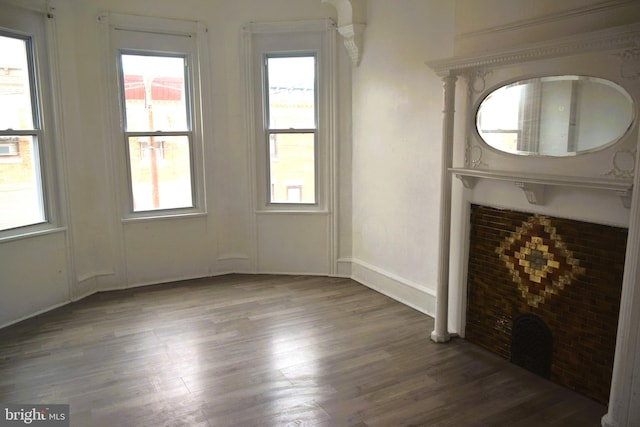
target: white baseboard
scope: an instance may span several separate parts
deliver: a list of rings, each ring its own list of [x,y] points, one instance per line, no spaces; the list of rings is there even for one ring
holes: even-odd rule
[[[63,306],[67,305],[71,301],[63,301],[63,302],[55,304],[46,308],[37,311],[21,317],[17,319],[8,321],[7,323],[0,325],[0,329],[13,325],[28,319],[39,315]]]
[[[115,270],[106,270],[102,271],[93,272],[77,276],[75,284],[72,287],[70,299],[72,302],[80,300],[97,292],[102,291],[107,289],[124,288],[124,287]]]
[[[435,316],[435,307],[436,297],[435,292],[420,285],[379,268],[360,260],[352,259],[350,261],[351,278],[356,281],[372,289],[377,291],[421,312],[433,317]]]
[[[336,261],[336,270],[335,277],[350,278],[352,277],[352,264],[353,260],[350,258],[341,258]]]
[[[215,272],[209,272],[215,275],[239,273],[239,274],[250,273],[248,274],[255,273],[256,268],[253,262],[251,261],[249,256],[242,254],[226,254],[218,257],[215,266]]]
[[[350,278],[401,303],[413,308],[432,317],[435,315],[435,292],[420,285],[360,260],[348,258],[337,259],[337,269],[335,277]],[[168,282],[187,280],[236,273],[243,274],[256,274],[250,263],[249,259],[245,257],[226,257],[217,259],[216,271],[203,275],[173,277],[160,281],[142,281],[125,286],[114,283],[104,283],[97,290],[96,281],[101,280],[106,282],[111,281],[116,275],[111,271],[82,276],[69,300],[37,311],[28,315],[1,325],[0,329],[65,305],[71,302],[80,300],[98,292],[112,291],[151,285]],[[298,272],[269,272],[263,274],[305,274]]]

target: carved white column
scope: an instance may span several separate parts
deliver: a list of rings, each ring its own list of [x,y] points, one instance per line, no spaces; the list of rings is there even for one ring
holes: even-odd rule
[[[634,180],[634,189],[631,200],[630,215],[620,307],[614,362],[608,411],[602,419],[602,427],[617,427],[636,426],[640,425],[640,375],[640,311],[640,271],[638,267],[640,263],[640,192],[640,173],[636,173]],[[638,150],[636,164],[640,164],[640,150]]]
[[[436,314],[434,328],[430,338],[435,342],[442,343],[450,340],[448,329],[449,264],[450,244],[452,178],[448,168],[452,168],[453,147],[455,102],[455,90],[457,78],[455,75],[448,75],[443,78],[443,92],[444,96],[442,145],[441,162],[441,185],[440,192],[441,196],[440,211],[439,250],[437,281]]]
[[[610,174],[634,175],[633,192],[631,196],[630,215],[620,307],[614,362],[609,400],[608,411],[601,421],[602,427],[619,427],[640,425],[640,330],[640,272],[640,191],[640,177],[636,165],[640,165],[640,150],[636,149],[635,165],[620,166],[616,160],[622,162],[617,153],[613,160],[614,166]],[[640,79],[640,47],[624,51],[620,56],[621,62],[620,74],[622,78],[636,80]],[[636,143],[640,144],[640,136]]]

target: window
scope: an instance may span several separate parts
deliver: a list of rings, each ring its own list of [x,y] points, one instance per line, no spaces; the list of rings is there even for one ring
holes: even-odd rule
[[[45,199],[41,148],[45,141],[41,123],[40,97],[37,90],[33,41],[31,37],[0,30],[0,231],[47,222],[47,211],[45,207]]]
[[[316,66],[316,58],[314,54],[302,54],[291,56],[267,54],[265,58],[265,108],[267,116],[266,143],[269,144],[268,178],[271,191],[270,203],[297,203],[314,204],[316,200],[316,170],[315,161],[318,136],[317,123]],[[293,180],[301,183],[293,187],[284,184]]]
[[[482,133],[483,137],[489,144],[494,145],[494,144],[507,147],[512,151],[516,151],[521,140],[521,112],[519,108],[513,108],[513,105],[521,105],[521,87],[515,86],[505,93],[509,95],[503,98],[497,97],[489,97],[484,100],[490,108],[484,108],[482,113],[478,115],[478,128]]]
[[[329,210],[335,193],[336,135],[337,129],[334,125],[337,112],[336,96],[335,25],[331,20],[266,23],[251,23],[244,26],[245,67],[245,86],[247,90],[247,114],[252,131],[248,133],[250,152],[255,168],[254,200],[257,212],[285,213],[290,212],[312,212],[324,214]]]
[[[120,77],[123,101],[123,117],[125,141],[128,146],[128,168],[132,199],[133,212],[167,209],[188,208],[193,207],[191,160],[191,144],[192,138],[187,87],[187,62],[185,56],[171,56],[160,54],[137,54],[120,52]]]
[[[115,78],[109,82],[119,88],[113,100],[118,109],[113,121],[119,137],[115,142],[123,192],[123,216],[127,218],[162,216],[201,212],[204,208],[204,184],[202,162],[195,161],[202,158],[202,114],[200,110],[201,74],[200,52],[204,51],[200,45],[204,28],[195,22],[114,14],[101,16],[101,22],[109,22],[110,38],[112,49],[109,59]]]

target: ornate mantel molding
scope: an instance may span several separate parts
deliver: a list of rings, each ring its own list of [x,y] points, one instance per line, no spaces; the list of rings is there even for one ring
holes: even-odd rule
[[[545,205],[545,186],[555,186],[610,191],[619,196],[624,207],[629,208],[631,203],[631,197],[634,183],[630,180],[615,180],[599,178],[575,177],[506,171],[485,170],[462,168],[450,168],[449,171],[461,180],[465,188],[474,188],[478,179],[488,179],[513,182],[518,187],[522,189],[529,203],[539,205]]]
[[[591,52],[635,49],[640,48],[640,23],[627,25],[586,33],[582,33],[562,38],[519,46],[515,48],[508,48],[479,54],[429,61],[425,63],[441,77],[452,73],[459,75],[474,69],[496,68],[524,62],[561,57],[565,56]]]
[[[485,77],[495,69],[523,63],[565,57],[578,54],[607,52],[620,59],[620,78],[633,80],[640,79],[640,22],[534,43],[509,48],[487,51],[477,54],[427,61],[427,65],[439,76],[445,79],[455,75],[466,78],[468,95],[467,108],[472,104],[471,97],[485,89]],[[472,143],[471,130],[467,128],[465,147],[465,167],[451,170],[467,188],[472,188],[477,179],[498,179],[512,181],[523,190],[529,202],[533,204],[545,204],[544,192],[545,186],[580,187],[584,188],[613,190],[619,195],[625,207],[630,207],[633,177],[635,170],[635,150],[617,150],[613,156],[613,168],[604,174],[608,179],[586,177],[582,178],[551,176],[544,177],[538,173],[494,171],[482,162],[483,148]]]
[[[471,152],[472,146],[467,143],[465,167],[452,168],[451,148],[445,146],[454,142],[446,131],[454,120],[448,112],[455,106],[445,102],[443,143],[448,151],[443,157],[441,168],[460,178],[466,188],[472,188],[479,179],[510,181],[523,191],[529,203],[540,205],[545,203],[545,189],[551,186],[614,192],[629,209],[629,226],[615,355],[608,412],[602,419],[602,425],[607,427],[640,425],[640,376],[635,375],[640,369],[640,335],[637,327],[640,316],[640,196],[634,189],[640,188],[640,173],[635,173],[640,162],[640,151],[636,148],[640,142],[636,133],[629,136],[630,141],[613,153],[611,170],[595,177],[592,163],[578,167],[585,176],[544,175],[531,163],[520,162],[516,168],[511,163],[512,170],[477,169],[477,165],[482,161],[482,151]],[[500,69],[512,75],[507,68],[528,63],[565,59],[564,63],[570,62],[572,56],[590,54],[589,59],[601,60],[605,54],[614,60],[619,59],[619,77],[634,88],[637,102],[637,83],[640,79],[640,21],[632,24],[535,43],[469,55],[429,61],[425,63],[447,83],[458,77],[466,77],[469,95],[482,84],[476,77],[479,73]],[[431,335],[437,343],[446,341],[448,316],[446,304],[436,305],[436,324],[440,328]],[[449,264],[439,263],[437,298],[447,301],[449,289],[448,276]],[[448,231],[439,236],[439,251],[449,253],[452,249]],[[441,203],[445,210],[451,208],[451,195],[444,190]],[[615,64],[607,63],[606,72],[613,76]],[[456,86],[445,85],[445,98]],[[441,226],[445,231],[450,229],[450,222],[443,221]],[[600,152],[598,158],[601,162],[606,152]],[[460,252],[460,258],[465,257],[464,248]],[[559,165],[552,170],[564,170]],[[615,149],[609,146],[609,153]]]
[[[626,6],[632,5],[635,0],[600,0],[588,5],[584,4],[571,8],[543,15],[517,21],[463,33],[456,36],[456,40],[472,39],[484,36],[488,34],[505,34],[512,31],[538,27],[544,25],[555,23],[562,20],[577,19],[597,13],[618,10]]]
[[[363,35],[365,26],[366,6],[366,0],[322,0],[323,3],[328,3],[335,7],[338,13],[338,22],[337,29],[339,33],[344,39],[344,43],[354,66],[358,66],[361,60],[364,40]]]

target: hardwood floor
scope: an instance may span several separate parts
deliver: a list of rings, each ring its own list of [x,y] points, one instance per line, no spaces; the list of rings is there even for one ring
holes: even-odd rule
[[[459,338],[447,344],[434,344],[428,339],[434,323],[429,317],[347,279],[296,276],[234,275],[102,293],[0,330],[0,403],[70,403],[72,426],[358,426],[536,426],[599,426],[606,407],[536,376]]]

